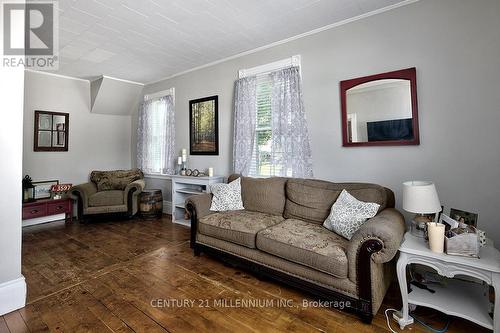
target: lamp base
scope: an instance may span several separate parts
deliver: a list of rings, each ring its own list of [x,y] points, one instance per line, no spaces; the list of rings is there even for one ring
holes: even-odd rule
[[[422,238],[426,238],[427,230],[427,223],[432,221],[428,216],[417,214],[415,216],[411,222],[411,228],[410,233],[414,236]]]

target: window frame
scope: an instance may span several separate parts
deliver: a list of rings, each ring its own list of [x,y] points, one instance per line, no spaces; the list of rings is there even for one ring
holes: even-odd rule
[[[176,100],[175,102],[175,87],[171,87],[170,89],[160,91],[148,94],[145,94],[143,100],[146,101],[150,101],[155,102],[153,101],[159,99],[162,97],[168,96],[172,96],[172,100],[175,113]],[[164,173],[161,171],[157,173],[152,172],[144,173],[144,176],[149,178],[168,179],[169,179],[171,175]],[[162,167],[161,166],[160,170],[164,170],[166,168]]]
[[[259,81],[259,77],[262,77],[274,71],[294,66],[298,66],[301,71],[301,55],[294,55],[294,56],[258,66],[239,70],[238,73],[239,78],[242,78],[250,76],[256,76],[257,80],[256,95],[259,90],[258,85],[263,83]],[[252,156],[252,165],[249,171],[249,176],[259,178],[263,178],[272,177],[274,172],[269,171],[269,175],[261,174],[260,171],[260,164],[258,161],[260,157],[260,151],[258,148],[258,135],[264,131],[271,130],[271,138],[272,136],[272,123],[269,126],[269,128],[259,128],[258,120],[259,110],[259,106],[256,105],[256,113],[255,135],[254,139],[255,141]],[[269,109],[271,121],[272,122],[272,114]],[[258,94],[256,97],[256,104],[258,98]],[[253,173],[254,169],[256,173]]]

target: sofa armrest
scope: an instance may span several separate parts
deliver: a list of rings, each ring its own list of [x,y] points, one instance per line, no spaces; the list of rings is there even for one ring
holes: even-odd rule
[[[194,248],[196,238],[197,228],[197,223],[199,219],[203,217],[212,213],[210,209],[212,198],[212,194],[206,193],[202,194],[190,196],[185,200],[185,206],[191,216],[191,247]]]
[[[185,204],[186,208],[190,209],[190,205],[195,212],[198,219],[199,219],[213,212],[210,209],[212,199],[212,195],[207,193],[202,194],[190,196],[185,200]]]
[[[129,214],[134,215],[137,213],[138,207],[138,197],[140,193],[144,190],[145,186],[145,179],[140,179],[132,182],[127,185],[124,190],[124,202],[128,209]]]
[[[97,186],[92,182],[87,182],[89,183],[80,184],[72,187],[69,193],[69,195],[72,199],[77,201],[80,198],[82,201],[82,205],[84,208],[88,207],[88,200],[91,195],[96,193],[97,191]]]
[[[349,268],[349,277],[352,281],[356,281],[356,277],[359,263],[358,258],[361,249],[366,242],[371,241],[373,246],[380,248],[374,248],[371,256],[371,260],[376,263],[383,263],[388,262],[393,259],[396,254],[403,239],[405,231],[405,224],[403,215],[394,208],[387,208],[374,217],[365,222],[356,232],[351,239],[347,249],[347,253]]]

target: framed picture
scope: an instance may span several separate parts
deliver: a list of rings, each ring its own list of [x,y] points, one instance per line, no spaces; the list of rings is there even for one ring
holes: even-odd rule
[[[58,185],[60,181],[56,180],[51,180],[47,181],[31,182],[34,187],[34,198],[35,200],[40,199],[44,199],[51,198],[51,190],[53,185]]]
[[[65,113],[46,111],[42,111],[36,110],[35,113],[34,136],[34,151],[68,151],[68,139],[69,117],[69,113]]]
[[[455,220],[472,226],[477,227],[477,224],[478,214],[465,211],[453,208],[451,208],[450,211],[450,217]]]
[[[211,96],[203,98],[189,101],[190,111],[189,119],[190,121],[190,155],[219,155],[218,138],[218,96]]]

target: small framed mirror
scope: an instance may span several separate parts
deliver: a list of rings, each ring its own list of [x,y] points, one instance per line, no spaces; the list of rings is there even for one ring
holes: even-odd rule
[[[34,151],[68,151],[68,146],[69,114],[65,113],[45,111],[41,111],[35,110],[34,133]]]
[[[415,67],[401,70],[347,80],[340,82],[343,146],[372,146],[395,145],[419,145],[419,139],[416,74]]]

